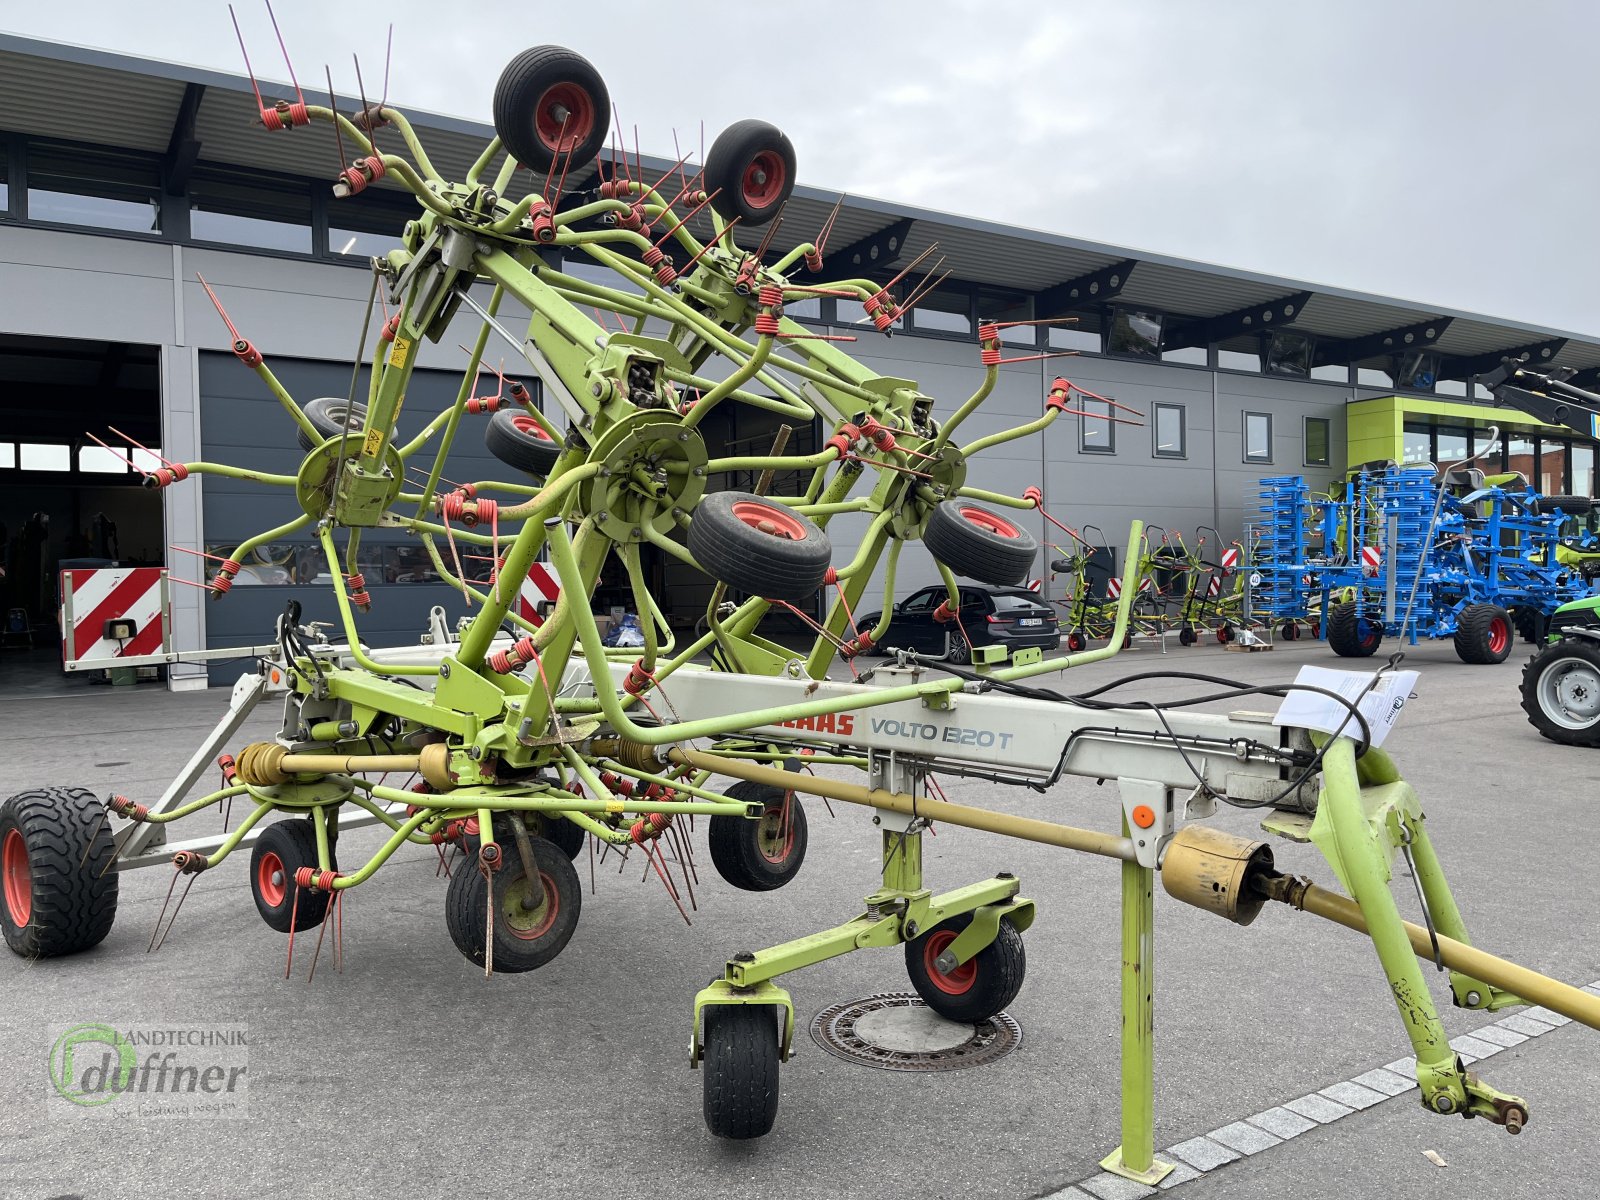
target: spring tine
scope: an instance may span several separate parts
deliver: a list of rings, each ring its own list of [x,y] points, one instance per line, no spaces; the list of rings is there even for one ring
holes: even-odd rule
[[[228,8],[245,63],[257,103],[258,113],[266,108],[259,89],[237,19],[234,9],[230,2]]]
[[[586,834],[585,838],[591,875],[591,896],[595,895],[596,891],[595,874],[595,860],[594,847],[595,837],[591,834]]]
[[[388,27],[386,45],[383,92],[379,107],[380,113],[386,105],[389,86],[390,68],[392,56],[393,24],[392,21]]]
[[[333,914],[333,898],[330,896],[330,902],[325,912],[323,921],[319,925],[319,933],[308,973],[307,981],[308,985],[312,983],[324,938],[331,918]]]
[[[282,53],[284,57],[286,66],[300,102],[304,104],[304,95],[299,85],[285,44],[271,5],[270,0],[264,0],[265,5]]]
[[[493,971],[493,940],[495,908],[493,893],[493,877],[491,872],[484,870],[480,858],[480,870],[485,880],[487,892],[486,903],[485,948],[485,979],[491,978]]]
[[[78,865],[80,870],[86,865],[88,856],[91,851],[100,831],[109,823],[109,809],[103,807],[99,823],[86,844]]]
[[[358,84],[358,93],[362,106],[362,113],[367,132],[368,139],[374,153],[379,153],[376,144],[376,130],[380,116],[373,113],[365,94],[363,79],[358,56],[353,53],[352,57]]]
[[[813,243],[818,257],[822,256],[836,220],[841,211],[846,199],[846,194],[841,193],[833,209],[824,223],[817,238]]]
[[[329,96],[330,106],[334,113],[334,119],[331,123],[336,137],[339,172],[343,172],[349,164],[343,144],[341,127],[338,118],[338,105],[331,79],[331,68],[325,63],[325,72]]]
[[[220,300],[212,288],[197,271],[196,278],[202,285],[229,331],[235,342],[244,340],[228,316]]]

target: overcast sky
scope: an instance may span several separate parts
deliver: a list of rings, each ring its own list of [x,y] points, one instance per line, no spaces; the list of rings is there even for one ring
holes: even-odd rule
[[[494,80],[505,58],[528,43],[567,44],[600,68],[628,126],[637,121],[644,150],[672,157],[672,139],[756,115],[784,127],[796,145],[803,182],[1126,246],[1585,332],[1600,333],[1600,259],[1592,226],[1600,197],[1600,106],[1593,63],[1600,46],[1600,6],[1581,0],[1380,0],[1038,3],[962,0],[741,3],[683,0],[490,4],[277,0],[276,13],[303,83],[331,62],[340,92],[353,92],[352,50],[359,52],[370,89],[382,66],[385,22],[395,21],[392,102],[487,121]],[[125,0],[11,1],[0,8],[5,30],[237,72],[243,68],[225,3],[201,0],[130,6]],[[264,7],[253,0],[236,3],[258,72],[284,77]]]

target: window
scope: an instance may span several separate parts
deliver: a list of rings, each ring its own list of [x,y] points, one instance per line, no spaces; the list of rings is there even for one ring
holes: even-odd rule
[[[30,147],[28,163],[28,203],[30,219],[129,233],[152,233],[160,231],[160,169],[157,161],[133,154],[42,145]]]
[[[1168,458],[1186,458],[1186,410],[1184,406],[1158,403],[1153,406],[1154,456]]]
[[[381,192],[334,202],[330,205],[327,250],[334,255],[363,259],[383,256],[400,245],[402,233],[408,221],[415,219],[418,214],[417,206],[400,198],[391,198]]]
[[[0,219],[8,215],[10,204],[9,175],[9,163],[6,146],[0,138]]]
[[[11,469],[16,467],[16,449],[13,443],[0,443],[0,469]]]
[[[1047,344],[1051,350],[1073,350],[1082,353],[1102,354],[1102,338],[1098,330],[1086,327],[1082,317],[1069,318],[1072,323],[1053,324],[1047,327]]]
[[[1440,427],[1435,430],[1434,456],[1433,461],[1440,466],[1460,462],[1471,455],[1471,437],[1470,430],[1460,427]]]
[[[1029,322],[1035,319],[1031,297],[987,291],[980,292],[978,310],[981,321],[992,322],[1003,325],[1013,322]],[[1000,340],[1005,344],[1033,346],[1038,342],[1040,326],[1029,324],[1023,324],[1001,329]]]
[[[1218,349],[1218,367],[1222,369],[1260,373],[1262,365],[1262,357],[1259,351],[1250,350],[1246,351],[1227,349]]]
[[[918,300],[910,315],[911,328],[920,333],[932,332],[939,333],[972,334],[971,296],[964,292],[937,289]]]
[[[128,451],[91,444],[79,448],[78,455],[78,471],[84,473],[125,474],[131,471]]]
[[[1331,421],[1325,418],[1305,417],[1304,422],[1304,466],[1330,466]]]
[[[196,240],[228,243],[273,250],[307,254],[312,253],[311,200],[309,188],[216,173],[196,176],[191,187],[191,236]],[[348,232],[340,246],[352,236]]]
[[[1518,472],[1531,482],[1537,478],[1537,458],[1535,444],[1532,439],[1520,436],[1509,436],[1505,442],[1505,470],[1509,472]]]
[[[1441,395],[1460,397],[1466,397],[1468,392],[1467,382],[1460,380],[1439,380],[1435,388],[1436,392]]]
[[[1348,383],[1350,378],[1350,369],[1348,364],[1326,364],[1314,366],[1311,371],[1311,379],[1340,383]]]
[[[1432,435],[1432,427],[1408,421],[1403,427],[1402,464],[1416,464],[1433,462]]]
[[[1539,490],[1546,495],[1574,494],[1568,491],[1566,482],[1568,449],[1567,443],[1544,439],[1541,444],[1540,463],[1540,483]]]
[[[1164,317],[1158,313],[1119,307],[1114,312],[1106,347],[1106,353],[1159,360]]]
[[[1368,367],[1358,367],[1356,381],[1359,386],[1365,387],[1388,388],[1392,386],[1392,382],[1388,373],[1382,370]]]
[[[22,443],[19,448],[21,469],[31,471],[66,472],[70,470],[71,458],[70,446],[62,444],[34,443]]]
[[[1269,463],[1273,462],[1272,431],[1272,419],[1271,414],[1247,411],[1244,415],[1244,430],[1243,439],[1244,461],[1250,463]]]
[[[1594,478],[1595,452],[1592,446],[1574,444],[1571,448],[1571,461],[1572,489],[1571,494],[1591,497],[1594,493]],[[0,465],[3,465],[3,456],[0,456]]]
[[[1204,366],[1208,364],[1208,352],[1207,347],[1202,345],[1171,348],[1163,350],[1161,354],[1161,362],[1166,363],[1173,363]]]
[[[1085,415],[1080,416],[1080,451],[1086,453],[1111,454],[1115,452],[1114,442],[1115,428],[1110,405],[1104,401],[1083,396],[1078,406]]]

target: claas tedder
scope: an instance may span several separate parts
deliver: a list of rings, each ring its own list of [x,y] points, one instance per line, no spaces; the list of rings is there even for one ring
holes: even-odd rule
[[[791,141],[768,123],[742,120],[716,138],[697,169],[683,159],[657,179],[608,136],[613,110],[601,75],[578,53],[543,45],[512,58],[494,88],[494,137],[461,180],[442,178],[402,112],[378,102],[259,101],[262,137],[327,124],[342,154],[332,194],[348,205],[381,178],[400,182],[419,204],[398,248],[372,263],[372,290],[394,309],[361,334],[371,382],[365,396],[303,404],[281,386],[262,352],[230,325],[234,353],[280,402],[307,453],[292,477],[210,462],[163,462],[146,481],[157,488],[217,474],[293,491],[300,514],[228,553],[206,585],[220,603],[254,547],[309,530],[321,548],[339,620],[331,635],[289,606],[219,724],[161,798],[148,802],[65,787],[20,794],[0,808],[4,937],[20,956],[72,955],[111,933],[120,870],[166,862],[174,875],[151,945],[165,938],[194,879],[246,857],[257,909],[281,933],[337,930],[341,899],[408,845],[462,848],[444,892],[445,926],[458,949],[483,971],[533,971],[564,951],[579,922],[582,896],[572,859],[586,844],[644,855],[673,895],[686,886],[687,818],[700,816],[720,875],[751,894],[783,887],[806,852],[805,795],[863,806],[882,833],[882,877],[844,923],[771,949],[737,952],[694,1001],[690,1064],[702,1072],[706,1123],[720,1137],[759,1137],[771,1128],[796,1019],[780,975],[859,948],[901,947],[914,988],[937,1014],[974,1023],[999,1013],[1022,987],[1034,904],[1007,873],[936,894],[923,877],[922,835],[934,821],[1116,859],[1123,906],[1123,1137],[1107,1168],[1149,1182],[1171,1170],[1152,1156],[1153,884],[1244,926],[1272,899],[1368,933],[1415,1053],[1423,1107],[1522,1128],[1528,1105],[1469,1073],[1448,1044],[1416,956],[1449,966],[1452,1002],[1475,1010],[1538,1002],[1600,1028],[1600,1000],[1473,948],[1423,823],[1420,803],[1351,701],[1324,694],[1339,718],[1322,731],[1274,725],[1270,714],[1198,711],[1203,702],[1290,693],[1216,683],[1166,702],[1118,702],[1114,685],[1076,696],[1040,681],[1121,649],[1139,579],[1124,579],[1108,647],[1065,656],[978,647],[969,665],[895,650],[892,627],[858,628],[852,614],[875,580],[891,613],[900,557],[929,552],[949,591],[949,638],[963,640],[956,576],[1009,585],[1025,579],[1038,546],[1013,515],[1043,507],[1038,489],[1007,496],[968,485],[968,462],[989,447],[1037,435],[1074,408],[1075,385],[1057,377],[1031,421],[961,441],[1004,363],[1000,326],[980,325],[977,391],[953,401],[865,369],[840,340],[786,317],[785,305],[822,294],[860,302],[863,337],[890,332],[918,290],[826,273],[826,230],[780,254],[772,234],[797,177]],[[358,566],[362,534],[375,528],[408,533],[471,605],[454,629],[438,612],[416,646],[369,648],[359,630],[371,600]],[[934,772],[1048,791],[1066,774],[1116,782],[1114,833],[1019,817],[940,798]],[[472,313],[478,325],[458,397],[407,443],[393,435],[421,343]],[[1275,827],[1321,848],[1347,897],[1276,872],[1269,848],[1199,824],[1221,801],[1270,810]],[[702,430],[719,405],[754,405],[796,424],[821,420],[826,442],[813,454],[721,455]],[[640,566],[650,546],[715,580],[704,636],[676,645]],[[629,581],[645,645],[608,649],[587,602],[603,569]],[[448,485],[448,457],[467,413],[486,409],[502,478]],[[1402,922],[1389,888],[1391,862],[1403,853],[1420,881],[1429,927]],[[474,394],[491,340],[508,340],[528,368],[490,397]],[[769,613],[798,613],[822,589],[828,601],[797,651],[762,633]],[[536,562],[560,579],[560,600],[540,624],[514,602]],[[707,491],[708,478],[734,471],[802,480],[792,493]],[[269,742],[236,743],[245,714],[269,695],[282,704],[282,729]],[[842,513],[865,522],[858,550],[836,562],[828,527]],[[363,862],[340,836],[361,824],[387,833]],[[562,269],[565,254],[612,272],[610,285]],[[508,330],[497,314],[509,298],[532,314],[525,330]],[[858,677],[856,656],[877,645],[892,653]],[[580,195],[563,187],[596,166],[600,182]],[[231,803],[243,819],[217,834],[216,812]],[[221,756],[222,787],[196,789]]]

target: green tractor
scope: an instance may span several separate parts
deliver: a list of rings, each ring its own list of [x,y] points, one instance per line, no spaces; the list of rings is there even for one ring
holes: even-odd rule
[[[1568,745],[1600,746],[1600,594],[1563,604],[1550,617],[1547,643],[1525,666],[1521,685],[1522,705],[1536,729],[1547,739]]]

